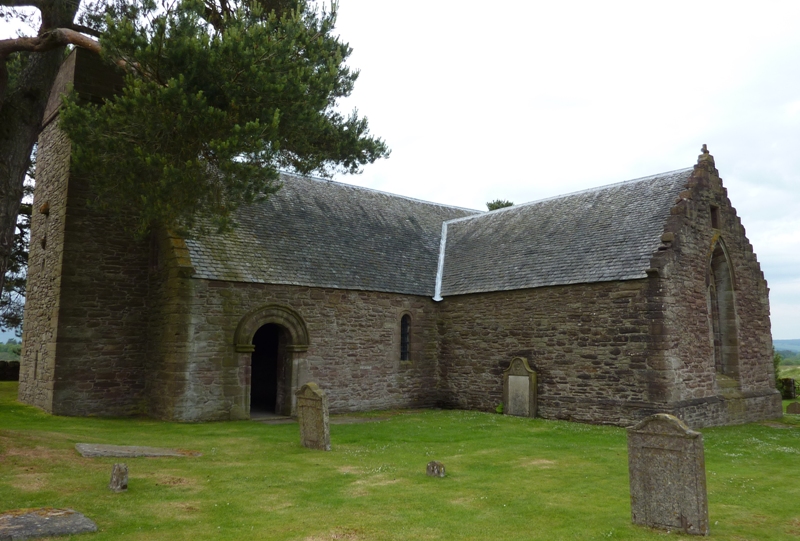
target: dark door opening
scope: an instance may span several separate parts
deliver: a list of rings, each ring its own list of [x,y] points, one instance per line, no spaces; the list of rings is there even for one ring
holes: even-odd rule
[[[259,328],[253,338],[254,350],[251,361],[251,394],[250,406],[251,412],[264,412],[281,413],[277,402],[281,368],[281,342],[282,328],[276,324],[266,324]]]

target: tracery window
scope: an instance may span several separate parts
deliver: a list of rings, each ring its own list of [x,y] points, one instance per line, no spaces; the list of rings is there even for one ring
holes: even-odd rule
[[[738,344],[738,337],[735,307],[735,300],[734,281],[731,266],[722,242],[718,241],[713,251],[708,272],[708,296],[710,327],[713,341],[714,357],[715,372],[737,379],[739,373]]]

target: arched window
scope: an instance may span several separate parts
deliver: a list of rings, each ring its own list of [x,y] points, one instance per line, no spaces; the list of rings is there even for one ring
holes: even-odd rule
[[[735,308],[734,281],[730,264],[722,242],[717,242],[711,257],[708,284],[708,296],[710,327],[713,339],[715,370],[719,373],[736,379],[739,373],[738,350],[738,338]]]
[[[406,361],[409,360],[410,354],[410,324],[411,320],[410,316],[407,314],[402,316],[401,321],[400,346],[400,360]]]

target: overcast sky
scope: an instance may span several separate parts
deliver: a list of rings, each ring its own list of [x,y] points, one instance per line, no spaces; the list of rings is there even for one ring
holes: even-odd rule
[[[707,143],[764,271],[770,287],[773,338],[800,338],[800,31],[800,2],[558,2],[516,1],[494,2],[340,0],[338,30],[354,50],[348,64],[362,71],[354,93],[342,106],[368,116],[372,132],[384,138],[392,150],[391,158],[366,167],[361,176],[340,176],[338,180],[422,199],[483,210],[486,201],[500,198],[520,203],[694,165],[703,143]]]
[[[384,138],[392,150],[392,157],[365,168],[361,176],[340,176],[337,180],[422,199],[483,210],[486,201],[500,198],[520,203],[694,165],[702,143],[707,143],[770,285],[773,338],[800,338],[800,77],[800,2],[672,2],[523,1],[487,2],[438,0],[393,2],[370,0],[339,0],[338,30],[355,50],[347,63],[362,71],[354,93],[342,106],[347,112],[354,107],[369,118],[372,132]]]

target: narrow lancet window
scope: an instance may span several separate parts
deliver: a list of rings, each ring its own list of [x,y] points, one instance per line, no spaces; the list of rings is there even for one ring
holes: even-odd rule
[[[409,360],[410,348],[410,316],[406,314],[402,316],[401,321],[400,346],[400,359],[404,361]]]

